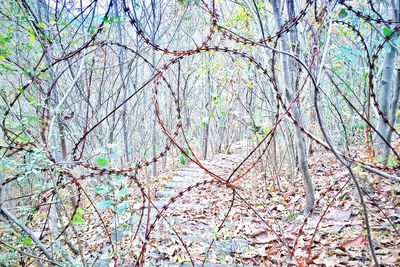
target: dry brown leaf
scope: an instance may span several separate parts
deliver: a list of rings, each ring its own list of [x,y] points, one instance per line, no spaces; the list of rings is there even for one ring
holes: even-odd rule
[[[279,250],[279,249],[275,247],[273,247],[266,249],[265,252],[268,256],[275,255]]]
[[[356,238],[351,240],[349,240],[340,245],[340,247],[346,249],[354,247],[360,247],[358,248],[365,246],[367,243],[368,245],[368,240],[362,235],[361,235]]]
[[[150,239],[148,242],[148,244],[152,246],[156,246],[158,242],[157,241],[156,239]]]
[[[379,259],[380,264],[385,264],[386,266],[389,265],[394,266],[398,266],[400,263],[400,257],[399,255],[395,256],[391,255],[387,255],[385,256],[379,257],[378,261]]]
[[[337,266],[344,261],[340,259],[336,256],[337,255],[329,256],[324,253],[325,254],[321,254],[319,258],[314,260],[313,262],[316,264],[321,265],[325,265],[323,266],[330,267]]]
[[[352,213],[352,211],[348,210],[342,210],[337,208],[332,210],[326,215],[326,217],[325,218],[330,220],[341,221],[345,221],[349,220]]]
[[[383,256],[379,256],[378,259],[380,263],[385,265],[386,266],[399,266],[400,264],[400,250],[385,249],[387,250],[382,250],[376,251],[376,255],[380,254]]]

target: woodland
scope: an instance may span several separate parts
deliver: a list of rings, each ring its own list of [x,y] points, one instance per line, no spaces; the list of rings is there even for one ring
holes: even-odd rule
[[[0,266],[292,266],[400,266],[400,35],[400,0],[0,0]]]

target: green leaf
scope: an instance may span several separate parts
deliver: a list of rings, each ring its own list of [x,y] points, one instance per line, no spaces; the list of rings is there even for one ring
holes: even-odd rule
[[[31,34],[30,36],[29,34],[29,38],[30,42],[33,42],[31,43],[35,42],[35,35]]]
[[[108,23],[111,22],[111,18],[109,17],[103,17],[103,21],[104,23]]]
[[[386,27],[384,28],[383,29],[383,35],[386,37],[388,37],[392,35],[393,31],[391,28],[387,27]]]
[[[347,11],[345,9],[341,9],[338,15],[339,18],[342,19],[346,17],[347,15]]]
[[[183,165],[187,164],[186,163],[186,159],[184,155],[181,155],[180,158],[180,163]]]
[[[8,65],[1,63],[0,62],[0,67],[3,71],[4,72],[0,72],[0,74],[2,73],[11,72],[12,70],[12,68]]]
[[[114,180],[117,184],[120,184],[124,182],[125,180],[125,176],[121,175],[117,176],[116,177]]]
[[[96,27],[92,26],[88,28],[88,33],[90,34],[94,34],[96,31]]]
[[[77,207],[76,211],[76,215],[77,214],[81,215],[87,213],[84,211],[85,210],[80,207]]]
[[[388,159],[387,164],[388,167],[391,167],[396,166],[397,162],[391,155]]]
[[[400,118],[400,109],[397,109],[396,114],[396,116],[399,120]]]
[[[188,5],[195,4],[199,2],[199,0],[178,0],[178,2],[182,5]],[[139,6],[137,2],[135,2],[133,6],[135,9],[138,8]],[[137,7],[136,6],[137,4]]]
[[[351,126],[353,131],[359,130],[363,130],[366,129],[367,124],[364,122],[358,122],[360,123],[356,123]]]
[[[84,218],[79,215],[80,214],[75,214],[72,220],[72,222],[74,225],[77,224],[81,224],[85,223],[85,222]]]
[[[101,157],[96,157],[95,161],[97,165],[101,166],[99,167],[104,167],[108,166],[108,162],[105,158]]]
[[[218,104],[219,100],[219,96],[217,94],[213,93],[211,96],[211,102],[216,105]]]
[[[31,95],[27,96],[27,99],[30,104],[35,104],[36,103],[36,99]]]
[[[105,200],[98,202],[96,205],[97,208],[100,209],[105,209],[109,208],[113,205],[113,201],[111,200]]]
[[[241,8],[240,8],[238,9],[237,10],[236,17],[237,21],[243,22],[244,21],[249,17],[245,9]]]
[[[258,132],[256,134],[257,140],[258,142],[262,141],[264,137],[263,136],[263,135]]]
[[[256,5],[258,9],[265,9],[266,8],[266,4],[264,3],[257,3]]]
[[[35,245],[34,244],[32,239],[28,237],[24,237],[22,241],[24,245],[29,246]]]
[[[47,26],[42,22],[39,22],[38,25],[38,27],[43,29]]]
[[[110,192],[111,190],[111,186],[108,184],[102,184],[95,187],[95,192],[101,195],[104,195]]]
[[[115,209],[117,213],[119,213],[120,214],[124,212],[128,206],[128,202],[126,201],[123,202],[117,205]]]
[[[270,134],[271,128],[269,125],[263,124],[260,126],[259,127],[258,133],[260,134],[264,137],[268,136],[269,132]]]
[[[192,156],[191,155],[189,148],[186,146],[185,145],[183,149],[188,156]]]
[[[362,172],[362,168],[360,164],[357,164],[356,167],[353,168],[353,171],[358,174],[358,173]]]
[[[129,188],[124,188],[122,189],[117,191],[116,196],[119,199],[121,199],[127,196],[132,190]]]
[[[249,128],[252,132],[257,133],[260,131],[261,127],[257,125],[250,125]]]

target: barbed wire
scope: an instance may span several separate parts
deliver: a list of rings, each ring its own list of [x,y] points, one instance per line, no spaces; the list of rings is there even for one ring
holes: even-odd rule
[[[232,195],[228,210],[217,230],[217,234],[222,228],[236,202],[242,202],[259,218],[286,248],[291,257],[295,257],[294,252],[304,228],[311,213],[307,215],[298,231],[297,238],[291,246],[285,241],[284,234],[276,232],[273,226],[249,204],[241,194],[239,181],[244,180],[251,170],[254,170],[269,150],[282,121],[286,118],[309,139],[324,149],[345,160],[351,164],[355,163],[389,173],[400,169],[400,156],[392,145],[387,142],[374,126],[369,117],[362,114],[347,96],[343,92],[332,77],[328,76],[334,89],[355,115],[367,124],[369,135],[373,132],[382,138],[398,161],[395,166],[389,167],[364,160],[355,156],[340,152],[336,153],[329,140],[323,140],[310,130],[300,124],[294,117],[291,110],[306,89],[306,84],[311,80],[315,89],[319,90],[321,86],[315,83],[312,71],[317,59],[317,54],[313,53],[307,63],[288,51],[277,50],[278,40],[302,23],[312,7],[313,1],[308,1],[293,19],[288,20],[274,33],[257,41],[244,37],[219,23],[220,16],[213,0],[210,7],[203,0],[200,4],[210,18],[209,30],[201,44],[191,49],[183,50],[169,49],[151,41],[132,12],[132,8],[123,0],[123,10],[137,34],[147,46],[155,51],[172,57],[159,69],[139,52],[128,46],[119,42],[97,40],[104,27],[105,19],[100,24],[94,34],[80,47],[59,58],[53,60],[48,67],[40,68],[41,60],[34,70],[35,75],[31,75],[31,81],[22,86],[22,91],[28,90],[34,82],[40,82],[39,77],[61,63],[105,47],[117,47],[137,56],[151,68],[154,74],[135,91],[82,134],[74,144],[71,151],[73,161],[60,166],[48,145],[47,131],[51,113],[50,109],[42,109],[41,128],[37,135],[30,131],[31,141],[21,142],[16,139],[26,131],[16,133],[9,129],[7,122],[23,93],[18,93],[10,103],[5,111],[1,127],[9,145],[0,147],[4,151],[3,156],[27,155],[37,150],[44,151],[50,166],[37,167],[42,174],[56,173],[58,177],[56,188],[52,187],[40,192],[29,220],[33,218],[43,204],[47,203],[56,196],[56,191],[73,185],[76,191],[77,200],[67,223],[52,242],[58,241],[70,226],[85,198],[90,204],[100,221],[105,235],[110,242],[115,264],[117,259],[114,243],[105,220],[82,183],[88,179],[112,175],[120,175],[133,182],[137,186],[142,202],[140,219],[132,239],[138,238],[147,202],[157,213],[154,219],[146,222],[146,229],[140,252],[137,256],[135,265],[139,266],[145,259],[146,250],[157,224],[162,220],[167,221],[164,215],[169,209],[173,209],[173,204],[191,192],[209,186],[223,188]],[[222,177],[205,166],[196,155],[182,122],[182,109],[185,104],[180,98],[179,86],[175,87],[168,80],[167,72],[187,59],[210,51],[222,54],[228,54],[250,63],[268,82],[274,93],[276,109],[271,129],[241,161],[227,177]],[[84,145],[89,134],[143,90],[152,83],[153,111],[160,129],[167,143],[157,156],[150,159],[137,162],[126,168],[100,167],[86,160],[81,160],[77,154],[84,155]],[[156,207],[145,189],[147,185],[143,173],[146,167],[156,163],[167,155],[172,148],[178,150],[191,162],[197,165],[210,178],[186,187],[171,198],[160,208]],[[371,100],[380,118],[398,137],[400,134],[381,109],[374,89],[374,77],[379,56],[385,46],[400,30],[400,22],[366,15],[344,1],[339,1],[340,6],[366,22],[396,26],[373,51],[369,49],[365,38],[359,29],[346,20],[332,20],[333,24],[348,28],[361,43],[368,69],[368,104]],[[290,101],[285,101],[279,88],[276,74],[277,58],[281,54],[285,55],[298,64],[306,74],[301,84],[294,93]],[[165,86],[174,106],[174,126],[171,131],[163,119],[159,103],[159,87],[162,83]],[[263,64],[253,56],[239,50],[246,46],[265,48],[272,53],[272,62],[268,65]],[[319,225],[335,197],[348,185],[350,177],[332,198],[320,217],[307,249],[309,262],[311,259],[311,246]],[[221,36],[240,48],[233,48],[211,44],[214,39]],[[339,178],[321,194],[312,211],[320,205],[320,201],[340,183]],[[174,227],[170,225],[193,264],[189,249]],[[18,180],[19,173],[2,182],[2,186]],[[110,1],[104,17],[108,18],[114,1]],[[51,100],[51,89],[46,97],[46,104]],[[47,218],[40,235],[43,235],[48,220]],[[88,174],[75,175],[83,170]],[[245,167],[240,174],[236,174],[239,169]]]

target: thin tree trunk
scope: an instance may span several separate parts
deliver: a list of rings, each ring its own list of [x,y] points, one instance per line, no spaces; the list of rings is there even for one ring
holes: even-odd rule
[[[379,104],[379,108],[385,117],[387,118],[389,113],[389,103],[390,95],[392,84],[392,76],[394,67],[394,63],[396,55],[396,50],[391,48],[390,47],[390,52],[386,54],[384,61],[384,66],[382,76],[381,86],[378,100]],[[387,145],[386,144],[384,138],[385,138],[385,134],[387,130],[387,125],[382,117],[380,115],[378,122],[377,130],[383,137],[377,136],[377,139],[379,148],[383,151]]]
[[[154,159],[157,155],[157,128],[156,130],[157,118],[154,112],[153,116],[152,135],[152,155]],[[155,43],[157,27],[156,29],[156,9],[155,11],[156,6],[156,2],[153,0],[151,1],[152,13],[152,33],[151,35],[152,39],[152,43]],[[157,174],[157,165],[155,161],[152,166],[152,174],[154,178]],[[152,64],[154,65],[156,64],[155,59],[155,51],[153,48],[152,55]]]
[[[398,85],[394,88],[392,79],[393,79],[394,66],[397,55],[397,50],[390,45],[390,51],[386,54],[383,65],[381,85],[378,100],[379,108],[383,114],[383,116],[388,120],[385,124],[385,119],[380,116],[379,115],[377,129],[382,136],[382,137],[376,134],[376,138],[378,145],[382,152],[382,159],[381,163],[386,166],[387,164],[390,152],[390,148],[388,144],[390,144],[392,132],[390,128],[387,123],[388,122],[392,124],[392,126],[395,118],[391,118],[394,106],[397,106],[398,96]],[[396,21],[400,17],[398,5],[397,1],[392,1],[392,5],[393,17]],[[391,39],[394,41],[394,38]]]
[[[129,163],[130,161],[129,149],[127,119],[127,103],[125,103],[122,108],[122,128],[123,132],[124,152],[124,156],[126,163]],[[122,47],[120,47],[118,53],[118,60],[121,83],[123,90],[123,99],[127,99],[128,91],[127,84],[125,81],[125,75],[123,63],[124,59],[124,51]],[[122,20],[121,18],[120,20],[117,24],[118,40],[119,43],[123,44],[123,40],[121,24]],[[114,8],[115,16],[118,16],[118,0],[114,0]]]
[[[304,137],[299,127],[296,127],[295,134],[298,160],[299,166],[303,176],[305,186],[306,200],[305,206],[303,211],[305,214],[311,211],[315,201],[315,199],[312,181],[308,166],[306,150],[306,145]],[[292,100],[294,90],[292,89],[293,85],[290,74],[288,56],[282,54],[282,67],[283,77],[285,88],[285,95],[288,102]],[[283,20],[281,15],[279,3],[281,1],[275,0],[271,1],[273,8],[274,14],[277,25],[280,29],[283,25]],[[292,106],[291,111],[293,118],[297,121],[300,126],[303,125],[299,109],[296,104]],[[281,49],[284,51],[290,51],[289,49],[287,35],[283,34],[280,40]]]
[[[392,101],[388,116],[389,121],[390,125],[394,125],[396,121],[396,111],[397,111],[400,92],[400,69],[397,69],[396,86],[393,87],[392,97]],[[382,150],[382,162],[385,166],[387,165],[390,153],[390,148],[389,146],[385,144]],[[386,132],[384,136],[385,139],[389,144],[391,141],[393,131],[392,128],[387,126],[386,128],[387,128]]]
[[[212,119],[208,117],[209,115],[210,110],[209,106],[211,101],[211,92],[212,84],[210,75],[210,71],[208,71],[208,84],[205,88],[204,92],[205,106],[204,104],[205,116],[207,116],[209,120],[205,122],[203,134],[203,159],[207,159],[208,148],[208,144],[210,128],[210,119]]]

